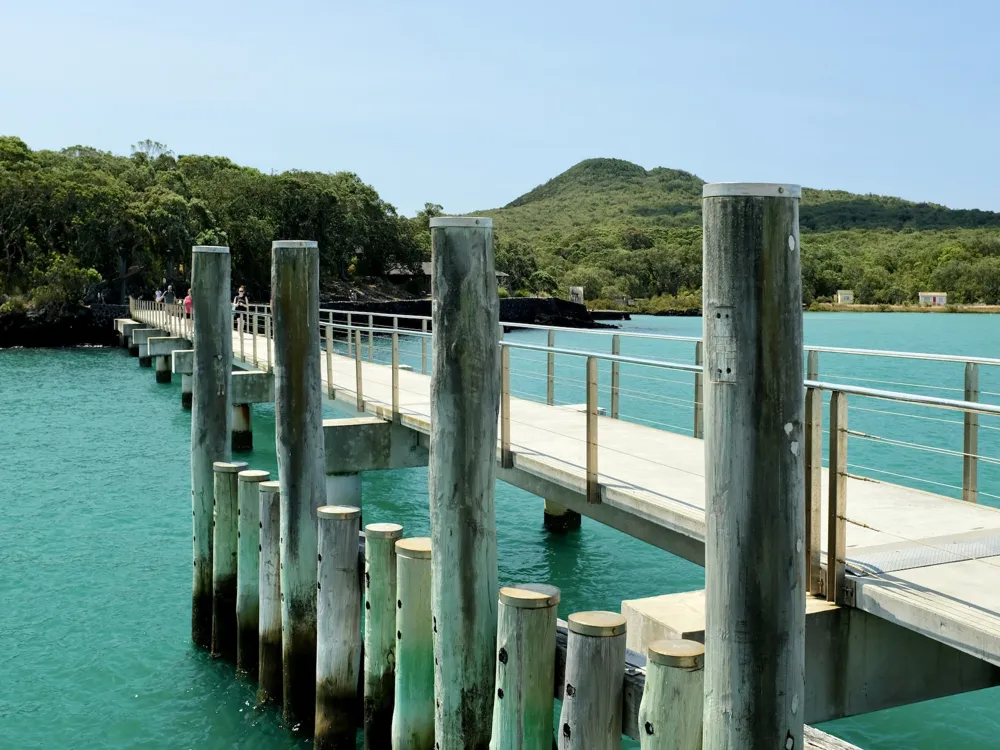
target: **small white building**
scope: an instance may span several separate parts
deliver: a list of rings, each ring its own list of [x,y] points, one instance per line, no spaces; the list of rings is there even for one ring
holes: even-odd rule
[[[939,292],[919,292],[919,305],[938,306],[945,306],[947,303],[947,293]]]
[[[584,304],[584,287],[580,286],[572,286],[569,288],[570,294],[570,300],[575,303]]]
[[[836,294],[836,304],[854,304],[854,294],[853,290],[838,290]]]

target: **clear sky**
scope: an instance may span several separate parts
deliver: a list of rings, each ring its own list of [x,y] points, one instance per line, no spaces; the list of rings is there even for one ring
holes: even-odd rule
[[[4,0],[0,3],[0,134],[18,135],[35,149],[82,144],[125,154],[144,137],[164,142],[176,152],[224,155],[263,170],[352,170],[408,215],[430,200],[455,213],[500,206],[585,158],[601,156],[692,171],[707,180],[774,181],[895,195],[953,206],[1000,210],[1000,4],[986,0],[696,1],[507,0],[492,3],[427,0],[234,1]]]

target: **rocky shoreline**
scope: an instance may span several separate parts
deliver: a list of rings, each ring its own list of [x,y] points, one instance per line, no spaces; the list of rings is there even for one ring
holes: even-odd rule
[[[128,316],[128,306],[96,304],[91,306],[67,304],[59,304],[24,311],[16,310],[0,314],[0,349],[13,347],[40,348],[83,346],[112,346],[116,344],[116,334],[112,326],[113,319]]]

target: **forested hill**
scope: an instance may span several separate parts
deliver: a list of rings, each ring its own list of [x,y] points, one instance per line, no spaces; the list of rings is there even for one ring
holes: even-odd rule
[[[495,219],[499,240],[498,261],[515,279],[515,288],[564,290],[570,284],[584,285],[589,298],[642,297],[685,294],[700,288],[702,179],[690,173],[666,168],[650,169],[619,159],[587,159],[499,209],[481,212]],[[956,302],[1000,302],[1000,213],[976,210],[955,210],[934,204],[909,202],[900,198],[804,188],[800,216],[803,239],[804,301],[833,295],[838,288],[854,288],[861,302],[900,303],[915,299],[918,291],[931,289],[950,292]]]

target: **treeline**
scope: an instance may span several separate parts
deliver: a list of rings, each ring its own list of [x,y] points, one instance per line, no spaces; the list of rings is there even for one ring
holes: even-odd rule
[[[275,239],[300,238],[319,241],[322,274],[342,278],[382,274],[388,267],[414,265],[421,257],[426,219],[406,219],[353,173],[288,172],[269,175],[222,157],[190,155],[177,157],[164,146],[148,140],[133,146],[131,156],[123,157],[81,146],[56,151],[33,151],[17,137],[0,137],[0,294],[45,297],[71,296],[101,279],[116,293],[125,285],[130,292],[158,284],[163,278],[180,279],[193,244],[229,245],[232,253],[233,282],[247,284],[260,296],[269,286],[270,244]]]

